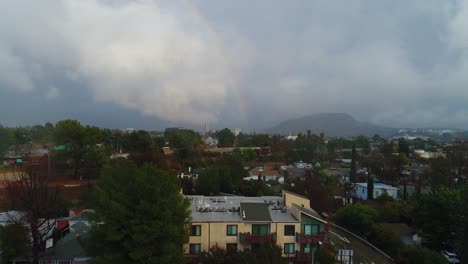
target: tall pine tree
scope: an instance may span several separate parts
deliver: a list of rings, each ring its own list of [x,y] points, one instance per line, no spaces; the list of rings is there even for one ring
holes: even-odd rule
[[[368,174],[367,191],[367,199],[369,200],[373,200],[374,185],[373,176],[372,178],[371,173],[368,169]]]
[[[351,182],[355,182],[356,178],[357,171],[356,170],[356,152],[355,145],[353,142],[352,151],[352,157],[350,171],[350,180]]]

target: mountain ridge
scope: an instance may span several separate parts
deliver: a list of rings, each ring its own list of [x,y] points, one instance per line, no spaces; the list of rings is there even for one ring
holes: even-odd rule
[[[388,137],[393,135],[397,132],[397,128],[391,128],[377,125],[366,122],[359,121],[347,113],[318,113],[316,114],[309,115],[299,118],[286,120],[281,122],[277,125],[267,129],[268,133],[285,135],[303,133],[310,129],[314,134],[323,133],[328,136],[341,137],[349,137],[361,135],[370,136],[377,134],[384,137]]]

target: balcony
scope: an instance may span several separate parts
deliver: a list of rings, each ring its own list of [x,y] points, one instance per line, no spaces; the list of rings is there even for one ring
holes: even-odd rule
[[[313,235],[307,235],[300,233],[296,233],[296,242],[298,242],[302,244],[316,244],[320,242],[324,243],[325,241],[325,237],[324,233],[321,233]]]
[[[267,242],[271,239],[275,241],[276,241],[276,233],[266,234],[257,234],[243,233],[239,233],[239,239],[241,243],[250,244],[262,244]]]

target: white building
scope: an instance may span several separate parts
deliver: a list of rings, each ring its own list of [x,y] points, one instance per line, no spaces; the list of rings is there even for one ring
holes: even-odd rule
[[[374,183],[374,190],[373,197],[374,199],[385,193],[386,193],[394,199],[396,200],[397,198],[398,188],[380,183]],[[354,192],[357,197],[361,199],[366,200],[368,199],[367,194],[367,183],[356,183],[354,187]]]
[[[313,167],[312,164],[301,161],[297,162],[294,162],[294,167],[299,168],[311,168]]]

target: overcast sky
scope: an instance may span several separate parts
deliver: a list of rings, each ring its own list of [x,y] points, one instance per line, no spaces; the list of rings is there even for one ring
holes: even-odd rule
[[[371,0],[333,1],[329,0],[263,1],[242,0],[230,1],[196,0],[185,1],[73,0],[1,0],[0,5],[0,123],[12,126],[33,124],[72,118],[104,127],[156,129],[167,126],[184,124],[201,128],[205,122],[212,127],[260,128],[287,119],[323,112],[346,112],[360,120],[393,127],[445,127],[468,128],[468,1],[414,0]]]

